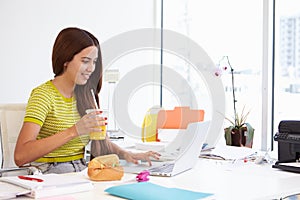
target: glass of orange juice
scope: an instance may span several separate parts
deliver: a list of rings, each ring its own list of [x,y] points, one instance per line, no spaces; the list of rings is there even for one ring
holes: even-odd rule
[[[101,130],[101,132],[91,132],[89,133],[91,141],[92,140],[104,140],[106,138],[107,130],[107,126],[105,125],[103,125],[96,128],[102,129]],[[100,114],[99,115],[103,117],[108,117],[108,111],[105,110],[105,111],[98,109],[87,109],[86,112],[88,114],[92,112],[99,111],[103,112]]]

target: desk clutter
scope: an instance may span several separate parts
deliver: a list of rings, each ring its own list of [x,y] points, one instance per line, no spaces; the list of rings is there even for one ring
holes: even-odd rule
[[[255,163],[256,164],[271,164],[275,162],[275,159],[270,156],[268,151],[266,152],[259,152],[251,148],[246,147],[228,146],[219,146],[215,148],[208,150],[202,150],[199,157],[203,158],[228,161],[233,162],[233,163],[239,161],[246,162],[251,161]]]
[[[39,175],[17,176],[9,176],[0,178],[0,182],[9,183],[1,186],[0,193],[0,199],[8,199],[15,198],[21,196],[27,196],[33,198],[43,198],[74,193],[88,191],[93,189],[93,184],[87,179],[78,177],[78,174],[62,176],[58,174],[48,174],[46,175]]]

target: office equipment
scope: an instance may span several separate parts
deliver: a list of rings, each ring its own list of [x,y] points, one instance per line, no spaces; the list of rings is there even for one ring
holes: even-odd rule
[[[149,110],[145,117],[142,127],[142,141],[152,142],[155,141],[160,141],[158,137],[158,130],[161,129],[186,129],[189,123],[195,122],[199,122],[204,120],[204,110],[193,110],[186,106],[187,107],[175,107],[174,110],[165,110],[159,107],[155,107]]]
[[[135,143],[135,147],[137,150],[150,151],[155,151],[159,153],[161,155],[158,161],[168,161],[175,160],[183,149],[185,149],[188,144],[187,142],[184,142],[186,139],[191,137],[188,132],[187,129],[162,129],[160,132],[160,136],[161,141],[159,142],[140,142]],[[152,159],[150,160],[157,161],[157,160],[153,158],[149,158]]]
[[[174,148],[174,155],[178,154],[175,160],[171,161],[161,162],[152,162],[154,167],[150,167],[145,164],[137,165],[131,166],[133,165],[123,165],[124,171],[131,173],[138,173],[144,170],[148,170],[150,173],[150,175],[163,176],[173,176],[188,170],[194,167],[197,162],[199,155],[208,132],[210,121],[206,121],[204,122],[198,122],[190,123],[187,128],[185,134],[179,134],[184,137],[178,147],[177,145],[170,148]],[[165,171],[167,167],[169,171]]]
[[[161,155],[158,161],[163,161],[161,162],[168,161],[172,161],[176,159],[187,147],[188,149],[190,145],[190,141],[188,140],[192,140],[194,136],[194,133],[191,133],[191,131],[186,129],[177,129],[177,132],[175,138],[171,140],[168,144],[165,145],[165,147],[157,151]],[[155,160],[153,159],[153,161],[157,161]],[[171,133],[174,134],[176,133]]]
[[[54,196],[73,193],[87,191],[93,189],[93,184],[88,180],[83,177],[77,176],[80,174],[75,174],[67,176],[62,177],[57,174],[48,174],[46,175],[35,175],[21,176],[21,178],[18,176],[14,176],[0,177],[0,181],[8,184],[12,184],[23,188],[29,192],[24,192],[27,196],[37,198],[41,198]],[[16,195],[21,191],[16,190]],[[34,181],[39,180],[41,181]]]
[[[143,142],[155,142],[159,141],[158,136],[156,131],[157,129],[157,125],[158,113],[162,108],[159,106],[155,106],[151,108],[150,108],[145,115],[144,119],[143,120],[141,134],[141,138]]]
[[[105,192],[107,192],[112,195],[117,196],[128,199],[135,200],[153,200],[180,199],[190,200],[201,199],[205,199],[208,197],[210,197],[214,195],[210,193],[205,193],[187,190],[176,188],[171,188],[165,187],[155,184],[148,182],[142,182],[144,183],[123,184],[125,185],[114,186],[106,189]]]
[[[150,173],[150,172],[146,170],[141,172],[136,176],[136,181],[139,182],[145,182],[149,181],[148,175],[149,177]]]
[[[273,166],[274,168],[278,168],[284,170],[300,173],[300,166],[298,163],[300,160],[300,121],[292,120],[284,120],[279,123],[278,130],[274,137],[274,140],[278,142],[278,160]]]
[[[186,129],[189,123],[195,122],[199,122],[204,120],[204,110],[197,110],[191,109],[187,106],[183,106],[185,107],[175,107],[174,110],[160,110],[158,113],[158,117],[157,128],[160,129]]]

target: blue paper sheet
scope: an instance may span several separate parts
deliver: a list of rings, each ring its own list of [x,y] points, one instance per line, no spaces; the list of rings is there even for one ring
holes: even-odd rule
[[[128,199],[135,200],[168,200],[168,199],[172,200],[176,199],[193,200],[205,198],[214,195],[210,193],[207,193],[197,192],[193,191],[176,188],[169,188],[148,182],[139,182],[141,183],[125,184],[111,187],[105,190],[105,192],[107,192],[112,195]]]

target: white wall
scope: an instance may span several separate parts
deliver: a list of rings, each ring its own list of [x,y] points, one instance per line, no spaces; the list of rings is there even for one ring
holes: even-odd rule
[[[0,52],[0,58],[1,62],[0,69],[0,103],[22,103],[26,102],[32,89],[38,85],[52,78],[51,56],[52,46],[56,36],[61,29],[70,26],[75,26],[89,30],[102,42],[119,33],[138,28],[153,27],[155,23],[155,15],[154,13],[155,1],[143,0],[84,0],[18,0],[0,0]]]

